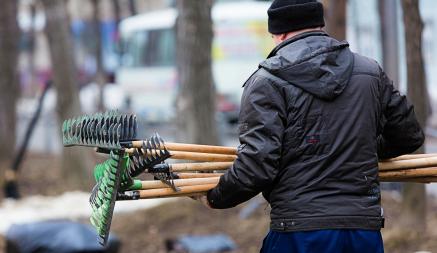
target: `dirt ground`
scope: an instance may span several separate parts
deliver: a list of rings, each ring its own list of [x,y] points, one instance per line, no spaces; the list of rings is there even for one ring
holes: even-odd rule
[[[222,233],[229,235],[235,242],[238,246],[238,252],[258,252],[263,238],[268,229],[268,211],[266,205],[259,207],[254,214],[247,219],[240,219],[239,214],[240,208],[236,208],[228,210],[211,210],[188,198],[184,198],[179,201],[165,204],[149,210],[141,211],[131,214],[117,215],[113,221],[112,231],[121,238],[123,243],[122,248],[122,252],[144,252],[165,253],[165,240],[177,238],[180,235],[204,235]]]
[[[183,199],[173,203],[167,203],[163,205],[149,210],[141,211],[131,214],[117,215],[113,221],[112,231],[120,237],[123,243],[122,248],[123,253],[132,252],[165,253],[165,240],[184,234],[197,235],[203,235],[219,233],[224,233],[228,235],[234,240],[238,247],[235,253],[252,253],[259,252],[263,239],[268,230],[269,221],[268,216],[269,209],[266,204],[261,206],[247,219],[239,219],[239,212],[244,205],[230,210],[209,210],[196,202],[189,199]],[[399,218],[399,199],[396,194],[384,193],[383,201],[386,217],[386,227],[383,231],[383,235],[386,253],[407,253],[421,251],[437,252],[437,212],[437,201],[430,197],[428,213],[428,231],[419,237],[415,237],[409,234],[407,228],[399,228],[395,225]]]
[[[181,235],[204,235],[222,233],[229,235],[235,242],[239,249],[233,252],[244,253],[259,252],[262,241],[268,230],[269,220],[269,207],[265,204],[261,205],[248,219],[239,219],[239,212],[245,205],[229,210],[211,210],[188,198],[182,198],[177,201],[164,204],[155,208],[127,214],[116,214],[113,220],[112,230],[122,241],[122,253],[141,252],[165,253],[165,240],[175,238]],[[386,253],[403,253],[421,251],[437,252],[437,202],[435,198],[429,197],[428,202],[427,232],[419,236],[410,235],[407,228],[399,228],[395,225],[399,219],[400,207],[400,198],[397,194],[383,193],[383,203],[386,219],[386,227],[383,231]],[[21,193],[25,196],[38,194],[47,195],[56,195],[65,191],[59,167],[59,160],[43,155],[31,155],[23,165],[23,169],[19,176]],[[0,250],[5,245],[0,237]]]

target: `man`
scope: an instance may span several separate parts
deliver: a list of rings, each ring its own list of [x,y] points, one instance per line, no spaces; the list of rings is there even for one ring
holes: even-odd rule
[[[229,171],[221,178],[217,187],[207,193],[208,205],[213,208],[228,208],[233,207],[261,193],[271,205],[271,230],[264,241],[261,252],[384,252],[380,231],[384,224],[378,175],[378,160],[413,152],[424,143],[424,135],[416,119],[412,105],[394,89],[393,84],[375,61],[351,52],[348,43],[335,40],[320,29],[324,26],[323,5],[314,0],[275,0],[268,11],[269,19],[269,31],[278,45],[245,84],[239,121],[240,143],[238,157]]]

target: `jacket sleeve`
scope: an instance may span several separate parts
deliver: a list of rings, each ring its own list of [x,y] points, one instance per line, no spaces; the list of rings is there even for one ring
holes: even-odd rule
[[[378,138],[378,155],[379,159],[387,159],[414,152],[423,145],[425,138],[424,134],[420,125],[416,118],[413,105],[408,102],[407,98],[399,93],[393,86],[392,82],[381,69],[382,101],[382,118],[381,122],[382,126],[382,131]]]
[[[261,192],[269,186],[274,180],[277,174],[280,161],[285,118],[285,103],[283,97],[274,85],[267,78],[254,76],[252,81],[248,81],[245,87],[242,98],[239,120],[239,137],[240,143],[238,155],[231,169],[226,172],[220,179],[218,186],[208,192],[208,201],[211,207],[219,209],[230,208],[248,200]]]

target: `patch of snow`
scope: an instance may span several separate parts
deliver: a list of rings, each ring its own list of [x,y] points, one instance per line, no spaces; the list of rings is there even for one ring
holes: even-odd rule
[[[51,197],[43,196],[33,196],[17,200],[8,199],[4,200],[0,206],[0,230],[0,234],[5,234],[11,225],[28,223],[47,220],[68,219],[73,219],[86,218],[90,217],[91,212],[91,208],[88,201],[90,193],[84,192],[68,192],[58,196]],[[170,198],[166,199],[159,199],[128,201],[120,201],[116,203],[114,213],[120,213],[131,212],[154,207],[166,202],[174,200],[176,198]]]

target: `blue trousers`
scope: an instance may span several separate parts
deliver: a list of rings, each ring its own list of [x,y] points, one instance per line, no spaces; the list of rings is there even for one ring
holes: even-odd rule
[[[305,232],[280,232],[270,231],[264,240],[260,253],[383,253],[384,251],[382,237],[380,231],[356,230],[320,230]]]

